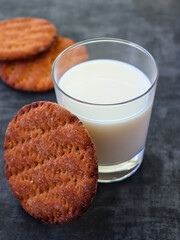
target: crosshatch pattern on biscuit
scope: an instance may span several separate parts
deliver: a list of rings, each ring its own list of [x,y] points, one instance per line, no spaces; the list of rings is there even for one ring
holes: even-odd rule
[[[51,71],[52,65],[59,53],[60,53],[65,49],[75,43],[74,41],[68,38],[58,37],[56,41],[49,50],[29,60],[23,61],[0,62],[0,76],[5,83],[14,88],[19,90],[30,91],[46,91],[54,88],[54,87],[51,75]]]
[[[6,133],[5,148],[5,152],[4,156],[6,164],[6,173],[11,189],[14,194],[20,201],[23,207],[33,216],[39,219],[53,223],[65,223],[82,215],[89,207],[96,191],[98,174],[97,167],[97,159],[94,146],[89,135],[78,118],[68,112],[56,104],[45,102],[38,102],[25,107],[21,109],[9,125]]]
[[[0,60],[9,60],[26,59],[37,54],[46,50],[50,47],[55,40],[57,36],[57,30],[55,26],[50,22],[44,19],[37,18],[23,17],[11,19],[5,20],[0,22]]]

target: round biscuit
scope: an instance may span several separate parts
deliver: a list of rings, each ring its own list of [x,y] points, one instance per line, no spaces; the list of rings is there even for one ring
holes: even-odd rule
[[[58,223],[60,224],[68,222],[81,216],[89,207],[96,193],[98,174],[98,169],[97,158],[94,145],[90,136],[80,120],[74,115],[57,104],[50,102],[35,102],[23,107],[9,124],[6,132],[5,143],[4,142],[5,151],[4,155],[6,175],[11,189],[14,195],[20,202],[23,207],[29,214],[38,219],[51,223]]]
[[[26,59],[37,54],[46,50],[52,45],[57,36],[57,30],[55,26],[50,22],[44,19],[27,17],[21,17],[5,20],[0,22],[0,60],[9,60]]]
[[[75,43],[74,41],[68,38],[58,37],[57,39],[48,51],[44,52],[33,58],[29,60],[14,61],[4,62],[0,62],[0,76],[3,81],[8,85],[18,90],[29,91],[34,91],[38,92],[45,91],[55,88],[54,87],[51,75],[51,71],[52,65],[59,53],[60,53],[65,49]]]

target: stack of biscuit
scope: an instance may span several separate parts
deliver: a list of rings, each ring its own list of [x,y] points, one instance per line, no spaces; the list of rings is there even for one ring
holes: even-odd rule
[[[53,89],[53,82],[51,76],[51,71],[52,65],[56,57],[65,49],[75,43],[74,41],[68,38],[58,36],[57,28],[50,22],[44,19],[25,17],[13,18],[15,19],[5,20],[0,22],[0,77],[5,83],[14,88],[18,90],[29,91],[35,91],[39,92],[48,90]]]
[[[98,163],[94,144],[89,134],[79,119],[68,111],[55,103],[42,101],[32,103],[23,107],[17,114],[9,124],[6,132],[4,146],[5,150],[4,152],[5,168],[7,179],[13,194],[20,202],[23,208],[32,216],[45,222],[63,224],[71,221],[79,217],[88,210],[95,195],[97,186],[98,174]],[[45,91],[53,88],[53,82],[51,76],[51,71],[52,65],[56,57],[65,49],[75,43],[70,39],[58,36],[56,27],[51,23],[44,19],[30,18],[14,18],[16,19],[7,20],[0,22],[0,78],[7,84],[15,89],[27,91]],[[62,72],[64,72],[76,64],[87,60],[88,56],[85,48],[81,47],[68,54]]]

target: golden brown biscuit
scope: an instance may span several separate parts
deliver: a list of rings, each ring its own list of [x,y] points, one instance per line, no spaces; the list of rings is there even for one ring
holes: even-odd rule
[[[47,102],[35,102],[22,108],[10,123],[6,131],[5,144],[5,151],[4,155],[6,175],[11,189],[16,198],[18,198],[24,209],[30,214],[36,218],[51,223],[66,223],[82,215],[89,207],[96,192],[98,173],[97,159],[93,142],[87,131],[77,117],[55,103]]]
[[[24,17],[17,18],[6,20],[0,22],[0,60],[9,60],[26,59],[36,54],[44,51],[49,48],[57,37],[57,29],[53,24],[48,21],[44,19]]]
[[[74,43],[74,41],[68,38],[58,37],[55,42],[49,50],[29,60],[23,60],[7,62],[0,62],[0,76],[3,81],[10,86],[14,88],[19,90],[30,91],[46,91],[54,88],[53,83],[51,75],[51,71],[52,65],[55,59],[58,55],[60,53],[65,49]]]

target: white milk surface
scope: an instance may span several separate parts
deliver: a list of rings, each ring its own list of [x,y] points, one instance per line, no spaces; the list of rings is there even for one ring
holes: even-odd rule
[[[138,96],[144,93],[150,86],[149,80],[144,73],[143,73],[135,67],[126,63],[118,61],[112,60],[92,60],[81,64],[77,65],[64,74],[60,82],[60,86],[63,91],[69,95],[79,100],[91,103],[106,104],[110,104],[122,102],[129,100]]]
[[[114,60],[91,60],[77,65],[66,72],[59,81],[59,87],[67,94],[72,97],[81,101],[93,104],[87,104],[82,103],[72,99],[64,95],[64,97],[57,95],[58,103],[76,115],[81,119],[88,130],[95,144],[99,165],[105,166],[119,164],[128,160],[135,156],[135,155],[144,148],[148,128],[152,105],[148,103],[148,96],[143,97],[133,102],[121,104],[117,104],[130,100],[139,96],[146,92],[151,85],[149,80],[144,73],[132,65],[122,62]],[[98,106],[94,104],[114,104],[116,105],[102,105]]]

